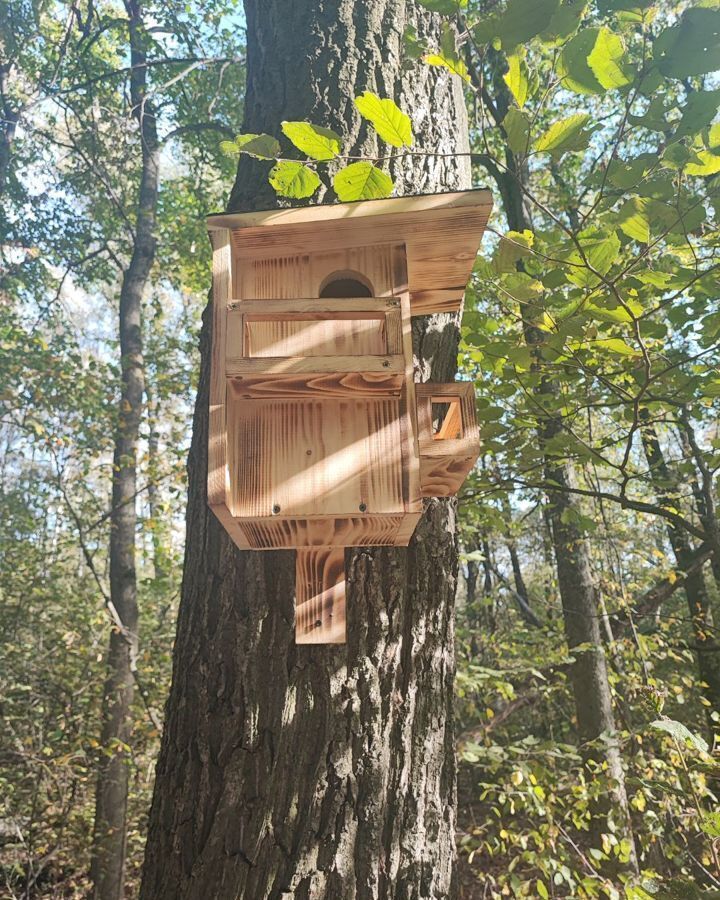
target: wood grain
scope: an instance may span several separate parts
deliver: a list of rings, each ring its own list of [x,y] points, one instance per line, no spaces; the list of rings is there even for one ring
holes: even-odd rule
[[[272,517],[242,520],[238,520],[249,544],[254,549],[272,549],[314,547],[390,546],[396,542],[396,536],[406,517],[401,515],[358,515],[354,517],[315,516],[311,518],[290,518]]]
[[[226,362],[226,373],[228,377],[281,374],[365,373],[382,373],[402,372],[406,368],[403,355],[392,355],[382,356],[368,355],[362,356],[264,357],[257,358],[239,357],[227,357]]]
[[[228,388],[235,397],[246,399],[309,397],[314,398],[352,396],[356,398],[386,396],[399,396],[403,381],[403,373],[383,373],[364,372],[279,374],[248,375],[231,378],[228,382]]]
[[[298,550],[296,557],[296,615],[295,638],[297,644],[341,644],[345,642],[345,554],[342,548]]]
[[[226,503],[227,479],[226,448],[226,390],[225,349],[227,306],[230,296],[231,274],[231,259],[230,232],[226,229],[212,231],[213,254],[212,277],[213,317],[212,334],[211,369],[209,400],[208,495],[208,502],[212,507]]]
[[[272,515],[295,516],[335,515],[355,516],[359,511],[371,514],[402,512],[404,507],[402,490],[401,429],[398,417],[399,401],[393,398],[329,400],[308,399],[258,400],[233,401],[228,409],[229,461],[231,476],[230,508],[234,516],[252,518]]]

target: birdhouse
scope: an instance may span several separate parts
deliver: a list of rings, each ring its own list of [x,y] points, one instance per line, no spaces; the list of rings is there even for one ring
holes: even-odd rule
[[[456,494],[480,453],[473,385],[467,382],[415,384],[413,375],[412,320],[414,316],[458,311],[491,207],[490,192],[479,190],[352,203],[212,216],[207,220],[213,247],[213,334],[210,393],[208,503],[240,549],[296,548],[296,639],[298,643],[343,643],[345,639],[345,547],[407,546],[422,512],[422,498]]]

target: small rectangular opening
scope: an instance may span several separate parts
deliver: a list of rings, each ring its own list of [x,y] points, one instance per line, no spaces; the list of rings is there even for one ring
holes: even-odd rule
[[[303,313],[267,316],[256,314],[246,316],[243,340],[244,347],[243,352],[246,357],[293,357],[385,355],[387,351],[387,337],[384,313],[370,312],[356,312],[324,314]]]
[[[459,398],[431,397],[432,406],[433,440],[451,440],[461,438],[463,433],[461,408]]]

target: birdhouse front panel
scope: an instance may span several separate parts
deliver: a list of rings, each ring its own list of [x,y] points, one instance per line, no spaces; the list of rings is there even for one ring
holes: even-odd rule
[[[456,492],[477,458],[479,448],[472,384],[416,385],[413,378],[412,315],[458,309],[489,210],[488,192],[479,191],[299,209],[214,216],[209,221],[214,250],[213,339],[211,374],[208,492],[210,505],[237,545],[244,549],[297,548],[297,641],[325,643],[344,641],[344,547],[407,545],[422,513],[422,496],[447,496]]]

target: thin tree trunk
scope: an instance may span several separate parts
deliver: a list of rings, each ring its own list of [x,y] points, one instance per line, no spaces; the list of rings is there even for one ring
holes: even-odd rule
[[[123,897],[127,830],[126,816],[130,759],[127,748],[130,740],[134,676],[137,653],[138,617],[135,558],[137,448],[144,392],[144,368],[142,350],[142,298],[154,259],[156,246],[155,231],[158,184],[158,145],[154,108],[146,97],[145,36],[142,9],[137,0],[126,0],[131,60],[130,92],[133,113],[139,124],[142,161],[133,252],[122,281],[119,304],[119,325],[122,383],[114,452],[110,546],[110,579],[111,601],[122,626],[111,633],[107,662],[107,677],[104,688],[101,752],[97,785],[91,872],[96,900],[119,900]]]
[[[201,372],[190,457],[186,557],[171,689],[151,811],[141,898],[148,900],[302,898],[452,898],[456,775],[452,713],[454,662],[453,602],[458,568],[453,502],[431,500],[409,550],[363,549],[348,552],[348,644],[339,648],[295,646],[293,625],[294,563],[292,552],[238,552],[207,507],[206,492],[210,319],[206,310],[201,338]],[[347,154],[373,152],[375,139],[353,109],[352,98],[366,89],[394,98],[413,115],[417,147],[449,153],[467,150],[467,129],[460,85],[447,74],[423,66],[408,74],[401,67],[401,35],[408,22],[437,38],[437,19],[400,0],[297,0],[246,0],[248,73],[244,131],[278,133],[282,119],[308,120],[343,132]],[[415,158],[397,162],[398,192],[428,192],[469,186],[466,158]],[[419,374],[445,379],[454,373],[458,332],[455,318],[435,317],[416,326]],[[276,200],[266,182],[268,164],[243,159],[231,198],[231,209],[273,206]]]
[[[593,778],[597,762],[604,765],[609,779],[609,790],[592,805],[592,830],[594,842],[598,846],[601,833],[613,830],[617,838],[627,840],[631,849],[628,869],[638,871],[620,748],[618,741],[606,657],[599,624],[600,611],[591,572],[589,548],[581,529],[575,523],[577,502],[571,492],[575,477],[572,465],[549,456],[544,461],[546,482],[557,485],[559,489],[548,492],[547,514],[550,526],[566,637],[569,649],[584,648],[574,653],[575,661],[570,670],[581,750],[585,759],[589,778]],[[509,229],[520,231],[533,228],[525,189],[530,176],[525,162],[521,166],[510,149],[505,148],[506,171],[491,170],[501,193]],[[510,108],[511,98],[503,77],[506,66],[503,55],[491,51],[492,83],[499,126]],[[540,439],[543,443],[562,431],[562,419],[549,415],[540,428]],[[526,342],[533,353],[543,336],[522,309]],[[541,393],[553,394],[557,387],[547,378],[541,385]],[[611,860],[607,870],[612,871],[616,867]]]
[[[698,553],[691,546],[687,533],[668,521],[667,530],[668,536],[679,570],[685,574],[684,588],[695,641],[695,648],[700,678],[704,685],[704,694],[712,709],[720,712],[720,652],[713,634],[710,600],[702,567],[694,564]],[[656,431],[650,423],[642,427],[642,441],[658,500],[667,508],[677,505],[677,500],[673,495],[673,485],[677,486],[677,481],[667,465]]]

